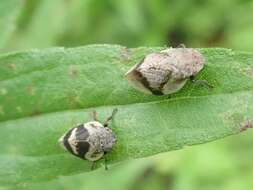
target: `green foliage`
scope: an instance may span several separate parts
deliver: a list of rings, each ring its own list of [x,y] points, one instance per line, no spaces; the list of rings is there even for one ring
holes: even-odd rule
[[[170,96],[159,97],[147,96],[134,90],[123,78],[124,72],[148,53],[162,49],[167,45],[175,47],[182,43],[189,47],[226,47],[235,49],[253,51],[253,31],[252,18],[253,0],[207,0],[203,1],[195,0],[119,0],[0,0],[0,52],[7,52],[21,49],[21,53],[8,53],[0,57],[0,190],[25,189],[86,189],[145,190],[150,189],[197,190],[221,189],[226,190],[251,189],[253,176],[251,160],[253,155],[252,146],[253,131],[199,146],[186,146],[210,141],[243,131],[252,126],[252,106],[253,54],[222,49],[200,49],[207,59],[207,64],[198,76],[199,79],[205,79],[216,87],[212,90],[189,83],[179,92]],[[111,126],[118,136],[118,143],[109,158],[109,171],[105,172],[100,162],[96,171],[90,172],[90,163],[74,157],[61,149],[57,142],[59,136],[77,123],[88,121],[92,110],[97,109],[101,122],[105,119],[115,107],[120,109]],[[138,47],[161,46],[157,48],[142,48],[130,49],[120,46],[87,46],[69,49],[61,48],[53,48],[46,50],[33,50],[24,52],[25,49],[43,48],[57,46],[71,47],[99,43],[119,44],[129,47]],[[181,151],[166,152],[184,147]]]
[[[72,47],[86,44],[103,43],[121,44],[128,47],[151,46],[162,46],[166,44],[170,46],[178,46],[178,44],[183,43],[191,47],[202,47],[219,46],[233,48],[239,50],[253,50],[252,25],[251,13],[253,8],[253,1],[247,0],[223,0],[219,1],[209,0],[202,1],[190,0],[154,0],[150,1],[142,0],[110,0],[106,1],[96,0],[73,0],[69,1],[63,0],[37,0],[35,1],[27,1],[19,19],[17,31],[12,36],[11,42],[6,45],[6,50],[11,50],[16,49],[20,50],[34,48],[40,48],[58,46]]]
[[[15,23],[19,13],[21,9],[23,4],[21,0],[6,0],[8,1],[2,0],[0,3],[0,52],[1,50],[1,49],[5,44],[10,37],[15,28]]]
[[[211,89],[189,83],[179,92],[173,95],[157,97],[143,94],[133,89],[124,79],[124,73],[132,66],[143,58],[146,54],[163,48],[142,48],[128,49],[122,46],[104,45],[94,45],[71,49],[57,48],[45,50],[38,50],[2,55],[0,59],[0,94],[1,109],[0,116],[0,142],[1,146],[0,159],[0,184],[9,185],[53,179],[57,176],[75,174],[90,170],[91,163],[76,158],[61,149],[57,142],[58,138],[68,129],[81,122],[88,121],[90,117],[89,113],[95,108],[102,122],[116,106],[119,109],[112,126],[117,136],[118,142],[112,153],[108,155],[109,163],[116,163],[129,159],[145,157],[159,153],[182,148],[186,146],[208,142],[233,134],[240,132],[252,125],[251,121],[253,112],[252,103],[253,99],[252,90],[253,86],[252,67],[253,55],[224,49],[200,49],[206,60],[205,69],[198,75],[198,79],[207,79],[215,88]]]

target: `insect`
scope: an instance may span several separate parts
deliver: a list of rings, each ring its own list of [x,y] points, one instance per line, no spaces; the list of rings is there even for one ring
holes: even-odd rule
[[[125,74],[125,78],[137,89],[145,93],[149,94],[158,95],[162,95],[174,93],[181,89],[185,84],[188,79],[190,79],[194,82],[205,84],[209,86],[206,81],[198,81],[194,80],[194,76],[197,75],[204,66],[205,61],[203,55],[198,51],[194,49],[182,47],[183,48],[169,48],[161,51],[157,53],[152,53],[145,56],[143,60],[138,64],[133,67]]]
[[[77,125],[77,126],[67,131],[59,140],[59,142],[65,150],[69,151],[72,154],[82,159],[85,159],[93,162],[92,165],[92,169],[94,169],[95,161],[100,160],[104,155],[105,165],[105,169],[107,169],[106,160],[105,154],[111,151],[113,147],[116,142],[116,138],[114,132],[108,127],[109,123],[113,118],[117,111],[117,109],[114,109],[111,116],[107,118],[103,124],[98,121],[96,111],[93,111],[93,121]]]

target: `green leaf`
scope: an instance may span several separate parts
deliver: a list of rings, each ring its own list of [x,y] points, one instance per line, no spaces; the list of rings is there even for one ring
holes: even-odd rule
[[[125,190],[129,190],[134,184],[142,182],[141,179],[148,173],[153,172],[155,164],[149,159],[141,159],[130,162],[124,162],[124,165],[117,165],[110,167],[110,171],[107,171],[102,168],[93,172],[79,174],[68,176],[64,176],[57,178],[59,179],[52,180],[48,182],[37,183],[27,184],[23,184],[13,187],[12,189],[18,189],[22,190],[23,189],[27,190],[54,189],[54,190],[61,189],[74,189],[78,190],[89,189],[95,190],[96,189]]]
[[[100,121],[104,121],[110,114],[114,107],[120,109],[111,125],[117,136],[117,144],[113,150],[108,156],[109,164],[117,163],[124,160],[145,157],[163,152],[179,149],[188,146],[208,142],[241,132],[252,126],[253,112],[253,54],[240,52],[235,52],[228,49],[200,49],[206,59],[206,66],[196,78],[206,80],[215,87],[211,89],[188,82],[182,90],[174,94],[166,96],[156,96],[146,95],[133,89],[124,78],[124,73],[132,66],[137,63],[147,54],[163,48],[142,48],[128,49],[124,47],[115,45],[91,45],[78,48],[55,48],[44,50],[35,50],[24,52],[8,54],[0,56],[0,142],[1,146],[0,155],[0,185],[4,186],[53,179],[63,175],[70,175],[90,171],[91,163],[75,157],[64,151],[58,144],[58,139],[64,132],[78,123],[89,121],[91,110],[97,110]]]
[[[4,46],[6,42],[10,37],[12,32],[14,31],[15,27],[16,20],[22,7],[23,3],[23,1],[21,0],[4,0],[0,1],[0,48]]]

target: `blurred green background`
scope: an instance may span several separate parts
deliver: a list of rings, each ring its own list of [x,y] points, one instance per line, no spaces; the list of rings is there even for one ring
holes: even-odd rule
[[[0,51],[5,52],[35,48],[45,48],[55,46],[75,47],[88,44],[101,43],[120,44],[128,47],[151,46],[171,46],[175,47],[182,43],[189,47],[224,47],[242,51],[253,51],[253,0],[248,0],[27,0],[22,2],[21,10],[17,11],[17,18],[13,20],[14,26]],[[253,152],[252,146],[253,130],[245,133],[207,144],[190,147],[180,150],[154,156],[149,158],[131,161],[112,166],[108,172],[100,170],[73,176],[66,176],[53,181],[36,184],[20,184],[23,189],[89,189],[93,190],[100,189],[112,189],[119,190],[124,189],[137,190],[141,189],[196,190],[220,189],[224,190],[253,189],[253,166],[252,162]],[[19,0],[12,0],[15,5]]]
[[[253,17],[252,13],[253,7],[253,0],[27,0],[23,0],[23,7],[17,20],[17,27],[10,39],[5,46],[5,51],[29,49],[32,48],[44,48],[54,46],[65,46],[70,47],[98,43],[109,43],[125,45],[129,47],[148,46],[177,46],[181,43],[191,47],[208,47],[219,46],[231,48],[238,50],[245,50],[249,51],[253,50]],[[22,1],[22,0],[10,0],[11,1]]]

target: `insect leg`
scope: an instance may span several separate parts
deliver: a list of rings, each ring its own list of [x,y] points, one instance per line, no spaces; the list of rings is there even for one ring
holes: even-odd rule
[[[91,166],[91,170],[94,170],[96,165],[96,161],[93,161]]]
[[[210,84],[209,83],[207,80],[197,80],[193,77],[195,76],[191,76],[190,78],[191,82],[197,85],[205,86],[209,88],[214,88],[214,86]]]
[[[106,156],[104,156],[104,164],[105,170],[108,170],[107,161]]]
[[[109,121],[111,121],[116,113],[117,113],[118,109],[116,107],[113,111],[111,116],[107,118],[107,119],[104,123],[104,127],[107,127],[109,123]]]
[[[92,112],[92,118],[94,121],[98,121],[97,117],[97,113],[94,109]]]

